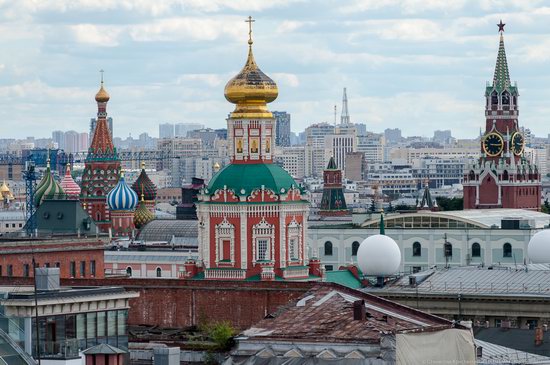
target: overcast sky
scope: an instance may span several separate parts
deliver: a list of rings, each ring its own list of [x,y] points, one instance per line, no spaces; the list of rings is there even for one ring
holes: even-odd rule
[[[94,95],[98,88],[100,69],[104,69],[107,89],[111,95],[107,112],[114,118],[116,136],[136,135],[145,131],[157,137],[159,122],[197,122],[213,128],[225,127],[225,117],[233,108],[223,97],[224,84],[244,65],[247,49],[247,15],[254,16],[254,51],[257,63],[279,85],[279,98],[269,106],[271,110],[285,110],[292,114],[292,130],[300,131],[313,122],[333,121],[334,104],[341,108],[342,87],[347,87],[352,122],[366,123],[369,130],[380,132],[389,127],[400,127],[405,135],[431,136],[434,129],[451,129],[456,137],[474,138],[484,124],[484,84],[492,78],[498,47],[497,23],[501,18],[506,24],[505,41],[511,79],[518,82],[520,93],[520,124],[530,128],[540,137],[550,133],[550,75],[550,6],[547,1],[487,0],[213,0],[0,0],[0,77],[1,117],[4,125],[2,137],[49,136],[55,129],[87,131],[90,117],[96,114]]]

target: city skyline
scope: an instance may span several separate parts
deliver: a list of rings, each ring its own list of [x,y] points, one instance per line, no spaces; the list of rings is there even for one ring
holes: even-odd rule
[[[292,131],[303,131],[309,124],[334,121],[334,105],[338,106],[339,120],[342,88],[347,87],[351,122],[366,124],[369,131],[382,132],[387,128],[401,128],[404,135],[430,135],[434,129],[450,129],[457,138],[476,138],[483,123],[483,91],[485,82],[491,80],[498,43],[497,23],[501,18],[507,24],[505,36],[512,80],[517,81],[522,99],[521,123],[539,136],[546,136],[546,100],[550,94],[545,88],[548,77],[541,74],[550,61],[543,23],[550,17],[550,10],[537,1],[519,5],[511,1],[491,2],[456,1],[444,6],[437,2],[393,1],[353,1],[343,5],[323,1],[311,10],[311,3],[287,0],[275,3],[255,2],[253,6],[239,2],[168,1],[158,4],[107,1],[99,3],[73,1],[48,5],[26,1],[2,5],[5,31],[0,41],[6,51],[0,67],[0,91],[4,96],[3,118],[20,127],[4,137],[24,138],[29,135],[48,136],[55,130],[85,131],[89,120],[95,113],[93,96],[98,86],[100,68],[105,68],[106,87],[112,96],[108,112],[115,120],[115,136],[136,135],[144,131],[155,137],[159,122],[199,123],[211,128],[223,128],[231,107],[223,97],[223,86],[242,66],[247,34],[244,18],[249,12],[256,20],[254,32],[257,62],[279,84],[280,96],[271,109],[288,111],[292,116]]]

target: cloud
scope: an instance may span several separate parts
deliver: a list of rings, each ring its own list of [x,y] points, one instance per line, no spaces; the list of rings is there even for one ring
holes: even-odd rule
[[[346,14],[358,12],[364,12],[383,9],[386,8],[395,8],[400,10],[404,14],[417,14],[432,11],[441,11],[445,12],[456,11],[463,9],[467,2],[466,0],[454,0],[450,1],[432,0],[355,0],[351,5],[347,5],[340,8],[341,12]]]
[[[224,78],[220,75],[216,74],[186,74],[178,77],[176,84],[183,84],[188,81],[198,81],[203,83],[211,87],[216,87],[220,86],[230,78]]]
[[[118,38],[123,30],[119,27],[107,26],[103,25],[99,26],[91,24],[79,24],[77,25],[69,26],[74,35],[77,42],[95,46],[108,47],[114,47],[119,45]]]
[[[530,61],[539,63],[541,62],[545,62],[550,60],[550,40],[544,39],[534,44],[526,45],[522,47],[520,53],[522,53],[526,56],[523,60],[528,62]]]
[[[272,75],[274,80],[279,83],[295,88],[299,86],[300,84],[298,76],[294,74],[288,73],[273,73]]]

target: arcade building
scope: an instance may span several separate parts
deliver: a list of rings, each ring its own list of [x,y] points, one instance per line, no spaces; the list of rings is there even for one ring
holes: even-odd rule
[[[304,191],[284,169],[273,163],[274,156],[275,120],[267,105],[278,97],[278,88],[274,81],[261,71],[255,61],[252,50],[252,31],[250,27],[248,57],[242,70],[226,84],[224,93],[227,100],[237,106],[228,118],[228,146],[231,163],[216,174],[207,186],[200,191],[197,212],[199,223],[199,262],[190,261],[186,266],[186,276],[191,278],[245,280],[310,279],[310,274],[318,278],[320,274],[319,260],[312,259],[307,263],[306,241],[308,202],[305,198]]]
[[[540,210],[541,188],[541,177],[536,165],[527,159],[524,154],[524,147],[525,141],[518,124],[519,106],[518,107],[519,94],[517,84],[511,84],[507,63],[503,37],[504,25],[502,21],[498,24],[500,36],[500,42],[494,75],[492,83],[487,85],[485,92],[486,103],[485,107],[486,125],[485,133],[481,139],[481,155],[478,161],[465,167],[464,180],[464,209],[509,208],[517,208],[535,210]]]

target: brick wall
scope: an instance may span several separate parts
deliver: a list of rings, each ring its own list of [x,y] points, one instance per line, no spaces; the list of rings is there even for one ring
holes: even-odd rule
[[[139,292],[140,297],[130,301],[129,324],[134,325],[144,324],[165,327],[187,327],[197,325],[202,321],[214,322],[225,320],[230,321],[235,328],[244,329],[264,318],[269,313],[273,312],[280,306],[299,297],[313,286],[313,282],[241,282],[219,281],[193,281],[177,279],[148,279],[111,278],[107,279],[62,279],[62,286],[84,286],[88,285],[97,286],[122,286],[129,290]],[[0,278],[0,285],[32,284],[31,280],[23,278],[12,279]]]

